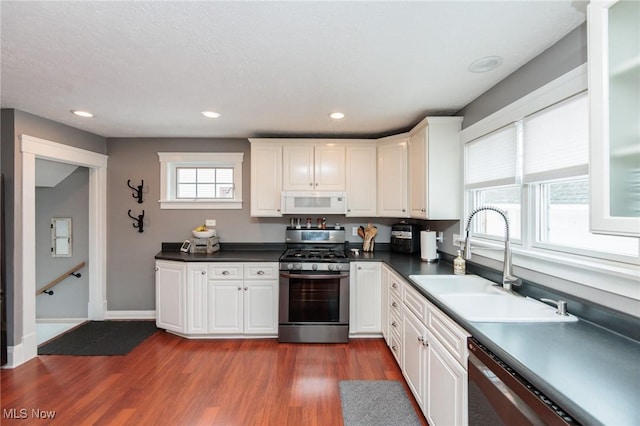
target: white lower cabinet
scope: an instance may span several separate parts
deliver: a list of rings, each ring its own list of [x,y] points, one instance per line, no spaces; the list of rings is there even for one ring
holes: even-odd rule
[[[381,299],[382,295],[381,278],[381,264],[378,262],[351,262],[350,267],[350,335],[355,336],[380,335],[382,331],[381,310],[382,304]]]
[[[158,327],[189,337],[214,337],[218,335],[265,335],[276,336],[278,332],[278,264],[274,262],[260,263],[177,262],[165,261],[156,261],[156,322]]]
[[[403,310],[403,324],[402,331],[403,349],[402,353],[403,361],[401,367],[404,377],[416,400],[425,413],[425,395],[427,378],[428,346],[426,346],[427,336],[426,326],[420,322],[410,310],[406,306]]]
[[[186,264],[182,262],[156,261],[155,271],[156,291],[156,327],[180,333],[186,332]]]
[[[415,398],[431,426],[468,425],[467,406],[467,355],[466,340],[469,334],[417,291],[408,283],[392,271],[388,271],[389,302],[386,309],[390,324],[388,335],[391,349],[399,364],[404,377]]]

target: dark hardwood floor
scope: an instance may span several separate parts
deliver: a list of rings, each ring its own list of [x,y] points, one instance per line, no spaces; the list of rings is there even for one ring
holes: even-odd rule
[[[279,344],[274,339],[246,340],[189,340],[159,331],[125,356],[100,357],[90,356],[41,356],[15,369],[1,371],[1,424],[124,425],[342,425],[342,416],[338,384],[339,380],[401,380],[422,424],[427,424],[404,381],[400,369],[382,339],[352,339],[349,344]],[[36,419],[39,409],[41,417],[55,411],[54,420]]]

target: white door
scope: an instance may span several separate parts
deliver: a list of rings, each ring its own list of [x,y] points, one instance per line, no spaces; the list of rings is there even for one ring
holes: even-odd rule
[[[208,329],[207,324],[207,264],[199,264],[189,263],[187,267],[187,286],[186,290],[187,304],[187,320],[186,333],[207,333]]]
[[[243,280],[210,280],[208,287],[208,295],[209,301],[208,305],[209,315],[209,332],[213,333],[228,334],[239,334],[243,332]]]
[[[346,216],[361,217],[365,217],[376,216],[377,212],[377,148],[374,142],[370,145],[363,145],[347,146],[346,151],[346,181],[347,203],[347,211]]]
[[[314,190],[314,150],[313,145],[305,144],[297,144],[295,145],[285,145],[283,148],[283,162],[282,189],[285,191],[305,191]]]
[[[282,199],[281,195],[282,189],[282,145],[267,144],[263,145],[254,143],[251,147],[251,217],[277,217],[282,216]]]
[[[402,342],[403,346],[402,353],[403,358],[402,369],[405,378],[417,401],[423,410],[425,409],[424,396],[427,367],[427,348],[424,344],[424,339],[426,339],[426,328],[406,307],[403,311]]]
[[[182,262],[165,262],[157,261],[155,277],[156,285],[156,323],[158,328],[178,332],[184,332],[186,319],[185,314],[185,283],[186,279],[185,264]]]
[[[356,291],[355,316],[356,326],[354,331],[357,333],[380,333],[382,329],[381,320],[381,311],[382,307],[381,302],[381,267],[379,263],[373,263],[359,262],[355,265],[356,273]]]
[[[345,146],[335,143],[320,145],[315,145],[314,166],[314,190],[325,191],[344,191],[346,183],[345,171],[346,153]]]
[[[408,217],[407,204],[407,141],[403,141],[392,144],[378,146],[378,216],[383,217]]]
[[[467,425],[467,371],[434,339],[430,339],[429,345],[427,366],[426,409],[426,416],[430,425]]]
[[[243,290],[244,296],[244,332],[248,334],[266,334],[273,335],[278,333],[278,280],[245,280]]]

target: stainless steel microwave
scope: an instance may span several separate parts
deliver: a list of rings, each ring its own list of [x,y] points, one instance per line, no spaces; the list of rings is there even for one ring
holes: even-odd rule
[[[316,192],[285,192],[282,193],[282,198],[283,214],[346,214],[346,193],[342,192],[324,192],[320,191]]]

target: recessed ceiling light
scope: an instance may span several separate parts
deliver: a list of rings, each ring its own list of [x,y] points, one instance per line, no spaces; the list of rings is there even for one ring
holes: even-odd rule
[[[86,111],[76,110],[71,110],[70,112],[76,115],[81,117],[88,118],[94,117],[95,116],[91,113]]]
[[[503,58],[499,56],[486,56],[488,57],[481,58],[475,61],[468,67],[469,71],[476,73],[482,73],[487,72],[496,68],[502,64]]]
[[[208,118],[218,118],[222,115],[221,114],[216,112],[210,111],[202,111],[201,114]]]
[[[339,112],[334,112],[329,115],[331,119],[341,119],[345,117],[345,115],[343,113]]]

